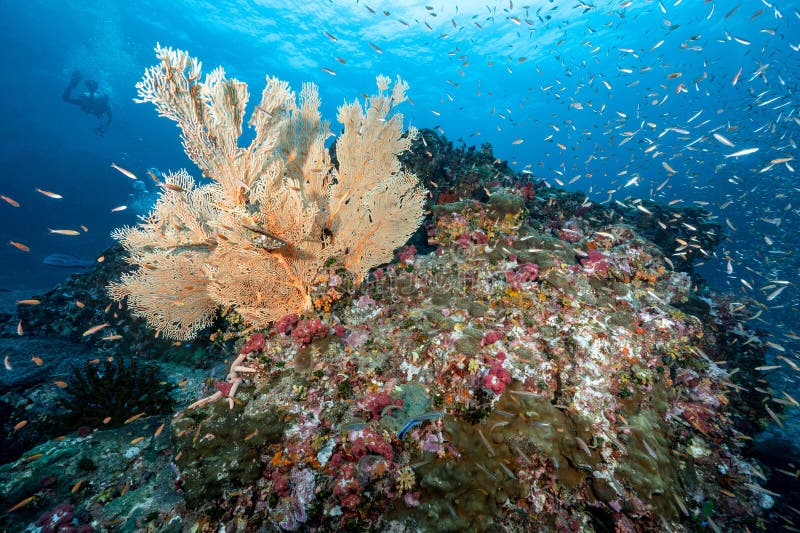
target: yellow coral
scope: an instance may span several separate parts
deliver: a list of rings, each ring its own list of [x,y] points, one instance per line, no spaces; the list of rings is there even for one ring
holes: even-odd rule
[[[407,466],[399,470],[397,476],[397,481],[399,489],[404,492],[409,491],[413,489],[416,483],[415,473],[411,468]]]

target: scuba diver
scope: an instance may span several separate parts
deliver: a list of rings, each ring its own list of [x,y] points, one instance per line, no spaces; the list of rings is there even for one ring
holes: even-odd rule
[[[112,118],[111,109],[108,95],[101,95],[97,94],[98,84],[95,80],[87,80],[84,82],[88,92],[79,94],[76,98],[72,96],[72,92],[83,78],[79,71],[75,71],[72,75],[70,82],[62,95],[62,99],[67,103],[79,106],[84,113],[95,115],[99,120],[106,116],[106,122],[101,124],[94,130],[98,135],[103,136],[106,132],[111,122]]]

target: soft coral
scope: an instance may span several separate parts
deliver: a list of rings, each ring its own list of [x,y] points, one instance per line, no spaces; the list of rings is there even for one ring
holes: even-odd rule
[[[299,321],[292,330],[291,335],[296,342],[304,346],[310,344],[316,338],[322,338],[328,335],[330,330],[328,326],[324,325],[320,319],[305,319]]]

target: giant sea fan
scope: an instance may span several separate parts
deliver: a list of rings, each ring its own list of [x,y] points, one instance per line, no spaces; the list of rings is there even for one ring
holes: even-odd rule
[[[232,306],[250,324],[261,327],[290,313],[301,313],[311,308],[311,287],[324,265],[332,258],[362,280],[369,269],[391,259],[393,250],[405,242],[421,223],[425,194],[416,177],[401,170],[397,156],[408,149],[416,131],[403,135],[401,114],[389,115],[393,108],[406,99],[407,86],[399,77],[389,93],[390,78],[377,77],[378,95],[339,107],[338,119],[345,130],[336,143],[338,167],[334,167],[324,143],[330,133],[328,124],[320,118],[317,86],[304,84],[298,100],[285,82],[270,77],[249,122],[256,135],[246,148],[237,145],[249,96],[246,84],[226,77],[221,67],[214,70],[201,81],[201,64],[186,53],[156,46],[160,65],[149,68],[137,86],[140,102],[152,102],[160,114],[174,120],[181,129],[184,151],[213,182],[198,186],[185,170],[167,176],[154,211],[137,226],[122,228],[114,233],[139,268],[108,288],[115,301],[127,298],[132,311],[164,335],[176,339],[190,339],[210,323],[217,306]]]

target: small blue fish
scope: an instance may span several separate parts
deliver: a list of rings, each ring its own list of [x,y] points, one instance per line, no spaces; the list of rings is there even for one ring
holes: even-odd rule
[[[82,259],[68,254],[58,253],[53,253],[44,258],[43,264],[61,268],[76,269],[91,268],[95,263],[95,261]]]
[[[401,441],[407,432],[414,427],[421,424],[422,422],[421,420],[411,419],[405,425],[398,433],[398,437]]]
[[[418,415],[411,418],[398,433],[398,437],[401,441],[407,432],[413,428],[419,425],[424,421],[429,420],[434,420],[439,418],[443,416],[445,412],[439,411],[432,411],[434,412],[429,412]]]

